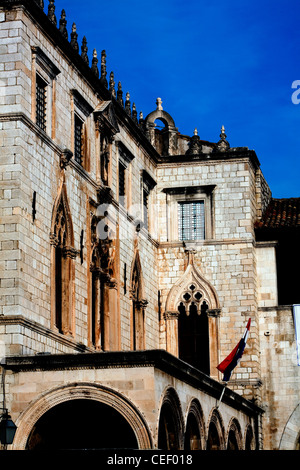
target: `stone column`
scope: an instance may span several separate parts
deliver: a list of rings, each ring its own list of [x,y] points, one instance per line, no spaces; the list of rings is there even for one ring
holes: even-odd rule
[[[218,371],[216,368],[220,361],[219,360],[219,320],[221,309],[208,309],[207,312],[208,321],[209,339],[209,345],[210,367],[210,376],[216,380],[218,380]]]
[[[118,294],[117,283],[115,279],[111,279],[108,284],[109,308],[109,350],[119,350],[118,344],[119,346],[118,335]]]
[[[178,323],[179,311],[167,311],[164,315],[165,320],[166,324],[166,347],[167,351],[177,357],[179,356],[178,339]]]

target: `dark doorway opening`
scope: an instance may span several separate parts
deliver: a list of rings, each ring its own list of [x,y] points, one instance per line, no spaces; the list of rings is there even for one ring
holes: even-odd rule
[[[227,450],[239,450],[239,449],[235,433],[233,430],[230,430],[228,438],[228,441]]]
[[[162,406],[159,423],[158,436],[158,448],[162,450],[179,450],[179,431],[178,426],[176,422],[176,416],[173,409],[168,403],[164,403]]]
[[[178,329],[179,345],[179,358],[195,367],[208,375],[210,374],[209,357],[209,335],[207,311],[208,306],[205,304],[201,305],[200,315],[196,305],[192,303],[189,307],[188,313],[185,306],[182,302],[179,307]]]
[[[187,450],[200,450],[201,448],[201,443],[199,425],[196,418],[193,414],[188,415],[187,423],[185,436],[185,440],[184,449]]]
[[[113,408],[107,405],[96,401],[85,399],[74,399],[60,404],[47,411],[37,422],[32,430],[27,442],[26,450],[49,450],[53,449],[60,450],[72,450],[107,449],[113,448],[118,449],[138,449],[137,439],[131,427],[124,417],[117,411]]]
[[[218,433],[218,431],[215,424],[213,423],[214,422],[210,423],[208,435],[207,446],[207,450],[219,450],[221,449],[220,444],[220,439]]]

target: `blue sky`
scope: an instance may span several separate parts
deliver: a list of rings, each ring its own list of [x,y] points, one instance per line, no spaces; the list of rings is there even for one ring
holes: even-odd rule
[[[66,11],[67,27],[69,35],[73,21],[77,26],[79,45],[85,35],[88,42],[88,53],[91,62],[93,48],[97,49],[99,58],[104,48],[107,55],[107,72],[113,71],[116,83],[121,80],[124,95],[129,90],[131,103],[135,103],[138,112],[143,111],[144,116],[154,110],[157,97],[161,97],[164,109],[172,115],[179,132],[191,136],[196,126],[201,139],[215,142],[219,140],[221,125],[225,126],[228,140],[232,147],[245,146],[256,151],[263,172],[272,191],[273,197],[300,197],[299,184],[300,162],[300,105],[293,104],[291,97],[295,90],[291,88],[293,82],[300,79],[300,55],[299,0],[247,0],[154,0],[150,2],[116,0],[112,2],[97,0],[55,0],[57,21],[62,9]],[[45,0],[45,12],[49,2]]]

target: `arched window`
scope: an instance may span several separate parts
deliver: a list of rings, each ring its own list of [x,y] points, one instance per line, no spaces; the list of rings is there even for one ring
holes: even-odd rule
[[[91,294],[90,311],[90,344],[97,349],[104,349],[104,341],[103,308],[104,300],[103,283],[101,277],[101,262],[99,246],[99,242],[97,236],[97,227],[98,219],[94,214],[91,221],[91,250],[90,273],[90,290]]]
[[[52,325],[59,333],[66,334],[73,334],[72,304],[73,288],[73,260],[76,256],[76,251],[73,247],[73,230],[66,191],[65,184],[63,183],[53,209],[52,224],[50,240],[52,247],[52,252],[51,256],[52,262],[52,276],[51,280],[52,294]]]
[[[219,345],[218,324],[218,320],[221,310],[217,294],[214,288],[204,277],[202,273],[196,266],[194,261],[195,249],[186,250],[188,254],[188,262],[187,267],[184,273],[176,282],[170,290],[166,300],[164,316],[166,324],[166,350],[172,354],[193,365],[205,373],[217,378],[216,368],[218,364],[218,349]]]
[[[179,358],[192,365],[203,372],[209,375],[210,371],[209,346],[209,335],[207,311],[208,305],[206,301],[201,302],[203,295],[196,287],[195,284],[190,284],[182,295],[182,300],[178,307],[179,312],[178,325]]]
[[[145,309],[148,302],[144,299],[143,290],[143,283],[142,276],[140,258],[137,250],[133,264],[131,276],[131,286],[130,291],[132,303],[132,312],[131,316],[132,320],[132,350],[140,350],[145,348]]]

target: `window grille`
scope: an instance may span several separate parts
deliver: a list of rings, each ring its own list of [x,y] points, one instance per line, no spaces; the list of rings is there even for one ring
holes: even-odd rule
[[[75,114],[75,118],[74,139],[74,155],[75,161],[81,165],[82,163],[82,141],[83,123],[81,119],[76,115]]]
[[[37,75],[36,80],[36,124],[44,131],[46,131],[46,88],[47,84]]]
[[[119,199],[120,203],[124,205],[125,189],[125,168],[123,164],[121,163],[119,163]]]
[[[195,201],[193,202],[180,202],[178,205],[178,210],[179,240],[198,240],[205,239],[205,214],[204,201]]]
[[[147,231],[148,229],[148,209],[149,191],[145,188],[143,188],[143,209],[144,227]]]

